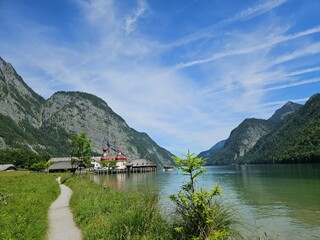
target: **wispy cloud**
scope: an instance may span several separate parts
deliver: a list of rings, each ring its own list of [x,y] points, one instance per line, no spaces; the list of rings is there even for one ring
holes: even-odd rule
[[[270,87],[262,90],[260,90],[264,92],[269,91],[278,90],[288,88],[295,87],[307,84],[316,83],[320,82],[320,78],[314,78],[316,79],[311,79],[300,81],[299,81],[292,83],[282,85],[278,86]]]
[[[211,62],[221,58],[226,57],[244,54],[248,54],[257,51],[267,48],[270,48],[278,44],[298,38],[312,34],[319,33],[320,31],[320,27],[319,26],[312,28],[305,31],[296,33],[291,35],[283,35],[274,37],[270,39],[265,39],[268,41],[263,44],[257,45],[251,47],[245,48],[241,48],[233,45],[234,50],[229,50],[213,54],[210,58],[199,59],[184,63],[180,63],[175,66],[176,69],[180,69],[189,67],[197,65]],[[289,55],[280,59],[278,59],[279,63],[285,61],[287,61],[296,57],[302,56],[304,54],[312,54],[318,52],[318,44],[314,44],[314,45],[310,47],[306,50],[297,51],[296,54]]]
[[[79,4],[83,12],[90,23],[92,23],[96,24],[101,23],[101,21],[109,23],[111,22],[115,22],[114,16],[115,17],[114,5],[114,1],[112,0],[90,0],[88,1],[82,0],[75,2]]]
[[[286,54],[278,57],[271,61],[270,66],[272,66],[283,63],[299,58],[306,56],[312,55],[320,53],[320,43],[316,42],[317,43],[314,43],[304,47],[305,48],[299,49],[294,51],[289,54]]]
[[[274,108],[276,105],[276,108],[280,107],[287,103],[289,101],[297,103],[304,103],[310,98],[299,98],[295,99],[287,99],[283,101],[284,100],[278,101],[274,101],[265,103],[258,106],[258,108],[262,108],[272,106]]]
[[[291,76],[299,75],[312,72],[320,71],[320,67],[314,67],[312,68],[300,69],[296,71],[291,72],[286,75]]]
[[[287,0],[267,0],[269,1],[265,1],[253,6],[238,13],[233,17],[222,21],[222,23],[232,23],[238,21],[245,21],[252,18],[263,14],[274,9],[287,2]]]
[[[132,33],[135,29],[136,22],[140,19],[138,18],[144,17],[149,7],[148,8],[148,4],[146,0],[138,0],[137,5],[137,7],[135,11],[131,16],[126,19],[126,34],[128,34]]]
[[[214,36],[217,30],[222,27],[226,25],[228,25],[238,21],[245,21],[263,14],[275,8],[280,6],[286,2],[288,1],[286,0],[268,0],[270,1],[263,2],[248,8],[244,10],[239,12],[233,17],[225,19],[217,23],[215,23],[207,27],[205,27],[196,32],[176,41],[168,45],[167,47],[173,47],[187,44],[189,43],[200,39]]]

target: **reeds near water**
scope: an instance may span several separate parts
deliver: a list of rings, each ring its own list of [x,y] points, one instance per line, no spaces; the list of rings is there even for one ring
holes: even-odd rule
[[[89,179],[85,177],[75,177],[67,180],[66,183],[73,191],[73,195],[71,201],[71,206],[76,222],[82,230],[84,239],[141,239],[171,239],[168,229],[168,224],[158,209],[158,196],[156,192],[145,190],[141,190],[130,192],[126,192],[110,188],[106,188],[93,182]]]

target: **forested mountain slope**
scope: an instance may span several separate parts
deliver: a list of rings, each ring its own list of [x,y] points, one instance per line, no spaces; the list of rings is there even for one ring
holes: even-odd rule
[[[320,162],[320,94],[316,94],[309,99],[303,107],[302,107],[283,122],[280,127],[270,134],[260,139],[257,143],[241,160],[241,162],[250,163],[297,163],[316,162]]]
[[[205,151],[201,154],[205,153],[206,155],[208,165],[223,164],[239,164],[249,162],[256,162],[263,157],[254,153],[257,149],[256,145],[265,139],[270,135],[274,134],[286,124],[294,115],[294,113],[299,111],[304,106],[289,101],[274,113],[268,120],[256,119],[246,119],[237,127],[231,132],[229,138],[225,142],[224,146],[214,151]],[[273,158],[273,149],[266,146],[265,147],[268,151],[268,157]],[[260,162],[270,162],[270,158],[266,160],[260,160]],[[289,137],[287,141],[291,141]],[[205,157],[203,156],[199,154],[199,156]]]

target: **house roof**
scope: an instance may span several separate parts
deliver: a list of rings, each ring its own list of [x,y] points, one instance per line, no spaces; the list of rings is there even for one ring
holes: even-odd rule
[[[68,157],[59,157],[49,158],[51,159],[47,162],[58,162],[71,161],[71,157],[70,156]],[[97,161],[100,160],[100,156],[98,157],[91,157],[91,160]]]
[[[71,157],[56,157],[54,158],[49,158],[51,159],[47,162],[62,162],[69,161],[70,162],[71,161]]]
[[[151,167],[151,166],[155,167],[157,165],[149,160],[145,159],[134,159],[136,160],[132,160],[126,164],[130,164],[131,165],[132,163],[132,167],[144,167],[148,166]]]
[[[64,161],[56,162],[48,168],[49,172],[51,170],[59,170],[72,169],[71,162],[69,159],[68,161]]]
[[[17,168],[12,164],[0,164],[0,171],[13,170],[17,170]]]

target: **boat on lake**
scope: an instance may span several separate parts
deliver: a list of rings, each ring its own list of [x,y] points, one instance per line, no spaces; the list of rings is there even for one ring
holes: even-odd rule
[[[171,165],[166,165],[163,167],[165,171],[170,171],[175,170],[175,167]]]

